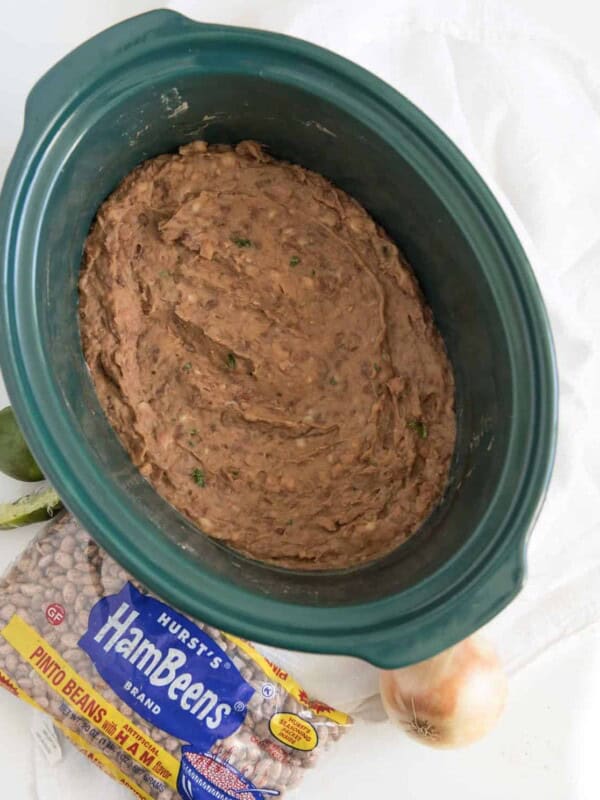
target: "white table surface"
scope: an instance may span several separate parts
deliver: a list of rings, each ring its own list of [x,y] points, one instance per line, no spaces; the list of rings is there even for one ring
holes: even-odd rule
[[[306,780],[296,795],[300,799],[331,800],[364,797],[391,797],[407,800],[442,796],[464,800],[517,800],[533,798],[548,800],[596,800],[600,795],[600,777],[596,755],[597,720],[600,715],[600,630],[599,626],[561,643],[513,678],[507,710],[497,729],[484,741],[464,751],[438,753],[411,743],[386,724],[357,726]],[[136,0],[89,3],[84,0],[23,1],[4,4],[0,24],[0,178],[4,173],[19,134],[24,100],[31,85],[58,58],[87,37],[118,20],[163,4]],[[31,774],[32,752],[29,710],[6,692],[0,692],[0,798],[8,800],[38,800]],[[569,40],[581,53],[600,62],[597,45],[600,17],[596,0],[520,0],[519,6],[533,19]],[[0,535],[0,573],[16,557],[38,528],[32,527]],[[197,3],[211,22],[221,17],[233,23],[232,11],[244,5],[235,0],[221,0],[219,4]],[[0,501],[17,496],[24,486],[0,476]],[[82,797],[86,787],[75,782],[65,788],[65,798]],[[283,7],[293,8],[294,2],[274,0],[275,22]],[[0,376],[0,408],[8,402]],[[98,773],[84,773],[101,782],[106,779]],[[107,782],[106,800],[111,800],[112,783]],[[81,758],[78,754],[68,752],[67,759]],[[447,0],[461,4],[469,0]]]

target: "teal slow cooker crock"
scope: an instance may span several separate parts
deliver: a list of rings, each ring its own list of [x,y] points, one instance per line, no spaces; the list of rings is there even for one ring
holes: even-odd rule
[[[152,590],[191,615],[247,638],[287,648],[354,655],[386,668],[419,661],[469,635],[509,603],[523,584],[526,541],[548,485],[555,447],[557,386],[550,330],[541,297],[524,252],[496,201],[469,163],[436,126],[400,94],[358,66],[306,42],[262,31],[199,24],[172,12],[156,11],[125,21],[86,42],[51,69],[33,89],[27,101],[23,134],[7,175],[0,200],[1,314],[1,366],[14,409],[35,457],[72,512],[106,550]],[[458,437],[449,485],[443,502],[413,538],[388,557],[359,568],[325,573],[297,573],[248,560],[203,535],[155,493],[136,471],[100,409],[82,354],[78,329],[77,282],[83,243],[98,205],[137,163],[198,138],[220,143],[252,138],[268,145],[272,153],[321,173],[356,198],[399,244],[414,267],[444,338],[455,370]]]

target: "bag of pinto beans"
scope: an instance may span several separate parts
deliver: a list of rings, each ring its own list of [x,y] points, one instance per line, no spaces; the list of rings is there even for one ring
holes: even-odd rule
[[[262,656],[250,643],[187,617],[150,594],[101,549],[69,513],[63,514],[47,526],[0,582],[0,686],[52,716],[57,727],[94,762],[142,800],[257,800],[280,796],[299,783],[303,775],[350,724],[349,716],[309,697],[290,675]]]

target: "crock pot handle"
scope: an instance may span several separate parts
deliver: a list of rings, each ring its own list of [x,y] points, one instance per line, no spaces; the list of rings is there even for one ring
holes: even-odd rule
[[[161,9],[136,16],[115,25],[92,37],[67,55],[46,72],[32,88],[26,100],[24,127],[21,143],[27,144],[26,140],[33,142],[38,139],[55,124],[60,124],[60,120],[74,101],[80,103],[85,101],[85,91],[81,87],[93,84],[93,76],[99,70],[118,69],[119,61],[130,56],[130,51],[143,42],[146,48],[154,37],[164,40],[166,36],[179,35],[199,27],[210,27],[192,20],[177,12]],[[89,48],[91,42],[95,47]]]
[[[464,599],[464,588],[433,611],[404,624],[404,634],[401,641],[394,638],[392,624],[384,631],[380,642],[371,640],[368,647],[363,648],[359,642],[357,646],[345,648],[345,651],[382,669],[393,669],[407,666],[423,659],[423,640],[435,643],[427,657],[428,658],[456,644],[465,638],[465,630],[469,630],[469,635],[481,629],[508,605],[519,593],[523,586],[527,570],[526,555],[526,535],[516,534],[511,537],[493,554],[482,578],[470,589],[468,605]]]

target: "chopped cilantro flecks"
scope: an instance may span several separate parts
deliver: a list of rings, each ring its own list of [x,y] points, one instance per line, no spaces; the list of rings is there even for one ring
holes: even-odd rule
[[[189,433],[190,433],[190,436],[194,436],[198,435],[198,431],[196,428],[192,428]]]
[[[294,255],[290,259],[289,263],[291,267],[295,267],[296,266],[300,263],[300,259],[299,257]]]
[[[336,378],[332,376],[329,381],[330,385],[334,386],[337,385],[338,382]]]
[[[196,445],[196,443],[192,440],[188,440],[188,443],[187,443],[190,448],[194,448]]]
[[[230,472],[231,476],[235,478],[236,478],[239,476],[240,472],[238,469],[231,469]]]
[[[235,369],[237,362],[236,358],[234,354],[230,352],[230,353],[227,354],[226,362],[229,369]]]
[[[164,269],[163,269],[159,271],[159,277],[164,278],[168,278],[172,276],[172,275],[171,271]]]
[[[187,362],[183,364],[182,369],[187,372],[191,370],[192,369],[192,365],[191,362]]]
[[[426,439],[428,436],[428,429],[426,424],[422,420],[418,420],[410,420],[407,424],[408,428],[415,431],[419,435],[421,439]]]
[[[231,240],[234,244],[240,248],[247,248],[252,246],[252,243],[250,239],[236,236],[232,236]]]
[[[379,373],[381,369],[381,367],[379,364],[375,363],[374,362],[373,367],[375,373]]]
[[[294,521],[293,519],[288,519],[286,523],[287,526],[291,526],[292,525]]]
[[[196,468],[192,471],[191,475],[194,481],[197,485],[201,487],[205,487],[206,483],[204,474],[202,470],[198,468]]]

